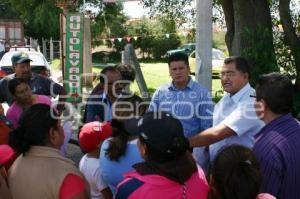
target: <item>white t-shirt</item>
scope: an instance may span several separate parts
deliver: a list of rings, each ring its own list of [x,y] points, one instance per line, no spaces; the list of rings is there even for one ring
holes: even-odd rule
[[[80,161],[79,166],[80,171],[82,172],[88,182],[90,186],[91,195],[91,199],[104,199],[103,195],[101,193],[102,190],[106,188],[107,188],[107,186],[103,181],[101,175],[101,171],[99,167],[99,162],[98,158],[92,158],[87,156],[87,154],[85,154]]]

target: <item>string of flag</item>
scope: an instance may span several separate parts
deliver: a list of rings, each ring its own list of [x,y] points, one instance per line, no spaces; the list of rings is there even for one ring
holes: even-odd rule
[[[147,37],[160,36],[165,36],[166,38],[170,38],[171,35],[185,36],[185,37],[190,34],[192,33],[183,32],[181,33],[167,33],[163,34],[147,35],[139,35],[129,36],[119,37],[103,38],[96,39],[95,41],[103,41],[104,45],[107,41],[109,41],[113,43],[116,41],[120,42],[124,41],[123,40],[128,42],[129,43],[133,41],[135,41],[139,38]]]

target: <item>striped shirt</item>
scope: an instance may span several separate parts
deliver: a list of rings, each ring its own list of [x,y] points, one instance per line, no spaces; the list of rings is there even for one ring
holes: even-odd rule
[[[261,192],[271,194],[278,199],[300,199],[300,123],[292,117],[290,113],[279,117],[267,124],[256,136],[256,141],[253,149],[255,155],[260,163],[260,166],[263,179],[261,190]]]

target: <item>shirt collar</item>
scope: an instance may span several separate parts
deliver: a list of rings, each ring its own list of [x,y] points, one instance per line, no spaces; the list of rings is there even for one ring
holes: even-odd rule
[[[254,138],[257,139],[265,133],[263,132],[269,132],[269,129],[271,129],[275,126],[274,125],[281,123],[283,124],[286,123],[287,120],[294,119],[292,115],[290,114],[292,113],[288,113],[288,114],[283,115],[276,118],[264,126],[260,131],[260,132],[255,135]]]
[[[238,103],[240,100],[244,95],[244,94],[250,90],[251,90],[251,87],[249,83],[248,82],[245,86],[232,96],[230,98],[236,103]]]
[[[191,77],[189,77],[189,79],[188,83],[185,88],[181,89],[182,90],[186,88],[193,89],[193,87],[194,85]],[[171,90],[178,90],[173,83],[172,81],[170,84],[169,82],[168,88]]]

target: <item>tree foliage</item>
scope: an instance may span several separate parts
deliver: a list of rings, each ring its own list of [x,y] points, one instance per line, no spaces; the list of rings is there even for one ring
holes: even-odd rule
[[[101,44],[102,38],[116,38],[125,36],[127,32],[125,24],[128,18],[122,12],[123,8],[122,4],[118,3],[112,3],[108,4],[104,4],[99,7],[101,8],[94,18],[91,23],[91,32],[93,40],[92,43],[93,46]],[[122,45],[116,43],[112,45],[118,49],[120,49]]]
[[[36,39],[48,38],[52,37],[54,39],[59,39],[59,14],[63,11],[56,6],[52,0],[45,0],[41,1],[37,0],[21,0],[23,1],[15,0],[8,0],[13,7],[19,17],[24,23],[25,35],[32,37]]]
[[[174,20],[170,20],[166,18],[159,17],[155,19],[145,19],[145,18],[140,21],[134,22],[128,25],[128,35],[139,35],[139,39],[133,43],[135,47],[140,49],[144,58],[145,54],[149,57],[152,57],[156,59],[161,59],[165,55],[167,50],[177,48],[180,44],[179,38],[176,33],[177,29]]]
[[[0,18],[3,19],[19,19],[18,16],[17,12],[16,11],[9,0],[1,0],[0,5],[0,10],[1,16]]]

